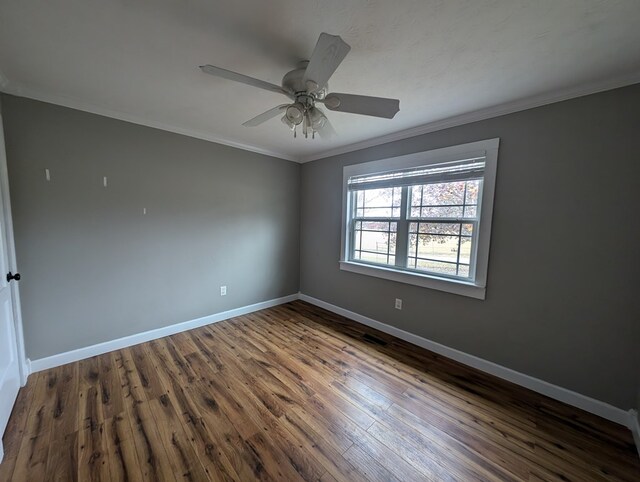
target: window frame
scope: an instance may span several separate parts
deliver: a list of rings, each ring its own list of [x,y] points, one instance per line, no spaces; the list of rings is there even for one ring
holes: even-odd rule
[[[485,140],[358,164],[345,166],[343,170],[343,190],[340,265],[341,270],[438,290],[479,299],[485,299],[495,185],[499,144],[499,138]],[[349,225],[353,208],[347,182],[350,177],[412,168],[467,159],[474,157],[485,157],[485,166],[479,205],[480,209],[475,250],[475,277],[473,281],[404,269],[349,260],[352,230]],[[400,242],[400,225],[398,225],[397,242]],[[413,222],[407,216],[407,237],[408,235],[408,223]],[[400,209],[407,209],[404,204]]]

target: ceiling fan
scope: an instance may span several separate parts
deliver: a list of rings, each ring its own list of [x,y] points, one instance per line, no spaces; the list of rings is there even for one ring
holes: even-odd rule
[[[338,36],[321,33],[310,60],[302,62],[299,68],[286,73],[280,86],[215,66],[207,65],[200,66],[202,71],[209,74],[285,95],[293,102],[279,105],[251,119],[242,125],[249,127],[257,126],[283,113],[282,121],[293,131],[295,138],[298,125],[302,127],[302,132],[306,139],[310,134],[313,139],[316,132],[322,137],[331,137],[335,132],[324,113],[316,104],[320,103],[330,110],[392,119],[399,110],[399,100],[341,93],[328,93],[328,81],[348,53],[351,47]]]

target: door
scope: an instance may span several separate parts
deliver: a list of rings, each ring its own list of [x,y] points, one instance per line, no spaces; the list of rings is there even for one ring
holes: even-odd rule
[[[20,387],[25,379],[22,363],[23,358],[20,326],[14,322],[19,318],[19,304],[16,283],[18,277],[10,282],[7,275],[12,267],[15,271],[15,253],[13,249],[13,231],[9,206],[8,181],[2,119],[0,114],[0,434],[4,433],[5,429]],[[2,443],[0,438],[0,462],[4,455]]]

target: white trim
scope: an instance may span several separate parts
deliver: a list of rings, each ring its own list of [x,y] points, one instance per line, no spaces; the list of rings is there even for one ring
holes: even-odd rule
[[[0,436],[0,463],[2,463],[4,457],[4,453],[2,439]]]
[[[41,371],[109,352],[171,335],[253,312],[293,301],[298,299],[298,293],[210,315],[200,318],[144,332],[70,351],[35,360],[30,363],[31,373]]]
[[[631,409],[629,410],[630,424],[630,429],[633,435],[634,441],[635,442],[639,457],[640,457],[640,422],[639,415],[637,410]]]
[[[379,160],[343,166],[342,203],[341,246],[339,265],[342,270],[428,288],[483,300],[485,299],[489,252],[495,188],[495,184],[500,138],[489,139]],[[467,282],[419,272],[365,264],[348,259],[352,250],[348,245],[350,241],[350,222],[348,213],[352,212],[348,183],[349,177],[393,171],[467,159],[470,159],[483,156],[485,164],[481,195],[478,230],[471,260],[472,281]]]
[[[458,126],[501,116],[575,98],[632,85],[640,82],[640,71],[611,79],[545,93],[485,108],[432,122],[419,126],[384,135],[298,158],[297,162],[304,163],[405,139]]]
[[[486,296],[486,288],[482,286],[478,286],[471,283],[466,283],[456,279],[440,278],[416,272],[403,271],[386,267],[369,265],[352,261],[340,261],[339,264],[341,270],[412,285],[451,293],[474,298],[484,300]]]
[[[488,373],[559,401],[563,402],[624,426],[632,429],[632,423],[628,412],[606,403],[519,372],[427,339],[326,302],[301,293],[299,299],[346,317],[391,335],[479,370]]]
[[[229,140],[215,136],[210,133],[176,126],[146,118],[140,115],[114,110],[64,96],[44,93],[10,83],[0,87],[2,92],[12,95],[36,100],[66,107],[86,112],[120,120],[178,134],[220,144],[244,150],[295,162],[299,162],[296,158],[282,153],[260,148],[252,145]]]
[[[205,132],[173,126],[148,119],[138,115],[113,110],[78,100],[34,90],[9,81],[6,77],[0,75],[0,91],[16,96],[29,98],[126,121],[217,143],[233,147],[300,163],[308,162],[401,140],[466,124],[526,110],[550,104],[635,84],[640,82],[640,71],[610,79],[594,82],[580,86],[557,90],[481,109],[388,134],[322,151],[306,156],[294,156],[220,138]]]
[[[8,270],[18,274],[19,270],[17,264],[15,246],[8,171],[7,160],[3,130],[3,120],[0,112],[0,149],[3,149],[0,153],[0,182],[2,194],[2,203],[4,211],[5,229],[5,233],[7,253]],[[14,329],[16,340],[17,355],[19,368],[20,385],[25,386],[28,375],[28,368],[26,364],[26,358],[20,296],[19,282],[9,283],[8,288],[10,291]],[[4,78],[0,71],[0,84]]]

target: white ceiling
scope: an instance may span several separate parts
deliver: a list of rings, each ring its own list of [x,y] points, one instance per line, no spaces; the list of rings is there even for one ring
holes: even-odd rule
[[[405,136],[457,122],[455,118],[467,120],[640,81],[640,0],[392,0],[249,0],[236,2],[193,0],[0,0],[0,89],[10,93],[35,98],[301,161]],[[327,114],[339,135],[332,140],[295,138],[277,118],[253,129],[241,126],[244,121],[284,101],[286,97],[204,74],[197,67],[206,62],[275,83],[300,60],[309,58],[320,32],[340,35],[353,48],[329,83],[332,91],[400,98],[400,111],[393,121],[333,112]]]

